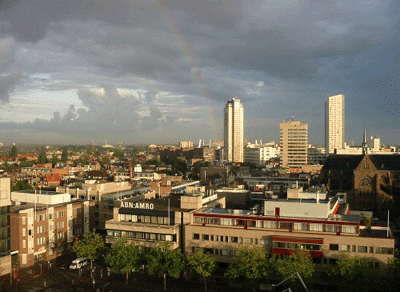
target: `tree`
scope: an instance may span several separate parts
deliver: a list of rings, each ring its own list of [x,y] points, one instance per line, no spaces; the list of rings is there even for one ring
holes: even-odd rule
[[[274,258],[269,258],[266,253],[265,249],[258,247],[246,247],[246,246],[239,249],[236,255],[233,260],[233,263],[229,265],[226,275],[230,279],[243,281],[243,283],[254,291],[256,291],[259,286],[261,281],[267,277],[273,270],[274,264]]]
[[[369,264],[369,259],[364,257],[354,256],[349,256],[345,254],[341,254],[340,258],[337,261],[337,265],[333,266],[328,273],[332,276],[339,276],[339,286],[347,291],[369,291],[371,287],[373,274],[374,273]]]
[[[17,149],[15,145],[13,145],[10,151],[10,157],[14,159],[17,157],[18,153]]]
[[[183,255],[179,249],[171,250],[171,244],[166,242],[164,243],[160,243],[152,249],[148,258],[148,264],[147,268],[150,275],[155,275],[159,277],[163,277],[164,281],[164,292],[166,289],[166,282],[167,276],[173,277],[174,276],[178,276],[184,267],[183,259]]]
[[[396,250],[393,258],[389,260],[388,265],[388,274],[390,281],[388,281],[387,286],[387,291],[399,291],[400,289],[400,261],[399,252]]]
[[[62,150],[61,161],[65,163],[67,160],[68,162],[68,151],[66,147],[64,147],[63,152]]]
[[[126,274],[126,284],[128,284],[129,278],[129,274],[133,271],[138,271],[143,263],[143,253],[141,249],[133,243],[128,244],[128,240],[126,237],[122,237],[122,238],[116,241],[107,255],[105,259],[107,264],[109,265],[114,273],[121,274]]]
[[[100,252],[104,249],[104,244],[103,240],[99,234],[95,233],[94,229],[93,231],[84,235],[83,239],[75,243],[73,247],[73,250],[77,253],[78,257],[85,257],[90,260],[91,264],[91,270],[93,267],[93,261],[99,257],[100,256]]]
[[[41,152],[38,157],[38,164],[43,164],[48,162],[47,157],[45,152]]]
[[[59,161],[58,157],[55,155],[53,155],[51,159],[52,166],[55,167],[55,166]]]
[[[293,251],[293,253],[287,257],[282,259],[277,260],[276,266],[277,272],[281,275],[283,279],[288,279],[289,283],[294,286],[300,286],[301,283],[296,274],[297,272],[305,282],[312,278],[313,274],[314,274],[315,266],[312,260],[311,256],[308,251],[304,250],[300,250],[298,251]]]
[[[27,190],[31,190],[33,189],[31,185],[25,180],[19,180],[21,181],[17,181],[13,186],[12,184],[11,191]]]
[[[205,254],[202,249],[199,249],[195,254],[187,256],[187,261],[189,268],[202,277],[204,281],[205,292],[207,292],[207,283],[206,281],[208,277],[212,275],[216,268],[216,263],[215,258],[208,254]]]

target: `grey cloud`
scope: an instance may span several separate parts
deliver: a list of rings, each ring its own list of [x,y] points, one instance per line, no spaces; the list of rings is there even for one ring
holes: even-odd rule
[[[4,102],[8,102],[9,100],[9,95],[19,83],[21,80],[23,76],[22,72],[18,71],[17,72],[13,72],[4,76],[0,76],[0,101]]]

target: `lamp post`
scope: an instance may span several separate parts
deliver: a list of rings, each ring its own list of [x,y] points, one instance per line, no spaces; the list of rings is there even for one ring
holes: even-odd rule
[[[279,286],[288,280],[295,276],[297,276],[302,284],[306,291],[309,292],[309,291],[303,280],[298,272],[295,272],[295,273],[285,279],[278,284],[276,285],[273,284],[272,287],[277,287]],[[287,291],[291,291],[289,292],[293,291],[289,288],[281,292]]]

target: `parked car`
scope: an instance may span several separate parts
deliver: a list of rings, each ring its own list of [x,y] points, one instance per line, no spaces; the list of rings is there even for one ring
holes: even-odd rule
[[[69,268],[71,270],[79,269],[87,265],[88,265],[88,261],[87,258],[78,258],[74,260],[73,260],[70,265]]]

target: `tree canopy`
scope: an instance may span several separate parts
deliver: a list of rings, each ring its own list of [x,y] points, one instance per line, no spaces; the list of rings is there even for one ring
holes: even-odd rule
[[[197,252],[192,255],[187,256],[187,261],[189,268],[199,275],[204,279],[205,291],[207,292],[207,286],[206,279],[210,276],[212,275],[216,268],[216,263],[215,258],[208,254],[205,254],[201,248]]]
[[[308,251],[304,250],[300,250],[298,251],[293,251],[293,253],[287,257],[282,259],[277,260],[276,264],[276,268],[277,272],[281,275],[283,279],[288,279],[289,283],[293,286],[301,287],[301,281],[297,277],[296,273],[298,273],[302,279],[306,282],[311,279],[314,273],[315,266],[312,260],[311,256]]]
[[[14,159],[16,158],[18,154],[17,147],[14,145],[13,145],[10,151],[10,157]]]
[[[164,278],[164,292],[166,289],[166,280],[167,276],[173,277],[178,276],[184,267],[183,256],[182,252],[178,249],[171,249],[171,244],[166,242],[164,243],[160,243],[152,249],[148,258],[148,266],[147,266],[149,274]]]
[[[345,254],[341,254],[340,258],[337,261],[337,265],[333,266],[330,272],[330,276],[339,276],[339,286],[347,291],[369,291],[372,284],[372,277],[374,273],[370,266],[368,258],[361,257],[357,256],[349,256]]]
[[[85,257],[91,261],[91,269],[93,264],[93,260],[97,259],[100,255],[100,253],[104,248],[104,243],[102,237],[94,231],[91,232],[84,235],[83,239],[75,243],[73,247],[73,250],[77,253],[78,257]]]
[[[107,254],[105,259],[107,264],[109,265],[114,273],[121,274],[126,274],[126,284],[129,280],[129,274],[133,271],[138,271],[143,263],[143,259],[144,255],[141,249],[132,242],[128,244],[128,241],[126,237],[122,237],[122,238],[118,240],[112,245],[111,250]]]
[[[260,282],[267,277],[273,270],[274,265],[273,258],[271,260],[267,255],[265,249],[258,247],[249,247],[245,246],[240,248],[237,253],[233,260],[233,262],[228,268],[226,275],[228,278],[242,281],[243,283],[254,291],[256,291],[259,286]]]

